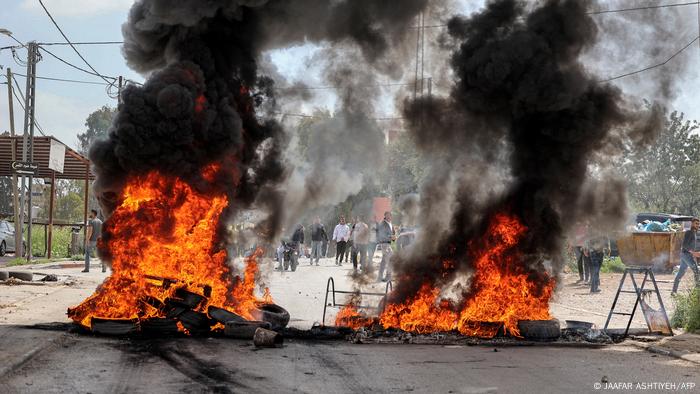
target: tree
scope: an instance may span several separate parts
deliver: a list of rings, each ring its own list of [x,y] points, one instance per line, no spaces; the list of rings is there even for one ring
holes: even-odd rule
[[[109,128],[117,112],[117,109],[107,106],[103,106],[103,107],[95,111],[88,116],[85,123],[87,130],[83,133],[79,133],[78,137],[80,145],[79,150],[84,155],[86,156],[92,143],[97,139],[102,137],[106,137]]]
[[[386,167],[383,177],[383,182],[387,187],[387,192],[391,194],[392,199],[396,201],[403,195],[411,193],[417,193],[422,182],[426,174],[426,170],[429,166],[425,159],[417,149],[408,132],[402,132],[396,140],[389,144],[387,148],[387,158]]]
[[[656,141],[645,149],[628,150],[620,167],[623,177],[628,180],[628,192],[633,208],[643,211],[697,215],[700,211],[700,142],[700,138],[695,132],[699,126],[697,121],[685,120],[683,113],[672,112],[666,122],[666,126]]]

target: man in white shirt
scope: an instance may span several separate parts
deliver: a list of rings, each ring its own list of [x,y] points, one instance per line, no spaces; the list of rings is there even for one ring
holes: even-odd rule
[[[339,224],[335,227],[332,240],[336,242],[336,249],[335,264],[341,266],[344,258],[345,258],[345,252],[346,246],[350,236],[350,230],[349,226],[345,222],[345,217],[341,215],[339,219]]]

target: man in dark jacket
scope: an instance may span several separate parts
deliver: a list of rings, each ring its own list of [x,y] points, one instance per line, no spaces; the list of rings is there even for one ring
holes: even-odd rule
[[[691,224],[691,228],[685,233],[681,250],[681,263],[673,284],[672,295],[677,292],[680,282],[688,267],[694,272],[695,286],[700,286],[700,274],[696,259],[700,254],[698,251],[696,239],[697,232],[700,227],[700,219],[696,218],[693,218]]]
[[[607,237],[598,236],[597,237],[593,237],[586,241],[586,247],[584,251],[590,260],[590,293],[598,293],[602,291],[599,289],[600,283],[600,269],[601,269],[604,257],[604,252],[607,246]]]
[[[311,226],[311,249],[310,264],[314,264],[313,263],[314,258],[317,266],[319,265],[319,261],[323,253],[322,248],[324,240],[327,240],[327,235],[324,227],[320,220],[320,217],[317,216]]]
[[[390,258],[393,252],[391,246],[391,242],[395,239],[393,226],[391,222],[392,219],[390,211],[385,212],[383,221],[377,225],[377,242],[380,246],[382,251],[382,258],[377,278],[377,281],[385,281],[390,280],[391,274]],[[383,275],[386,269],[386,276]]]

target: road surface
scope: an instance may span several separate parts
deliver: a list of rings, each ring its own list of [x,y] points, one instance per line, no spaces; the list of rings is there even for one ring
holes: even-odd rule
[[[598,349],[548,347],[502,347],[472,346],[407,345],[358,345],[342,341],[287,341],[283,348],[257,350],[249,341],[220,338],[177,338],[150,340],[116,339],[56,331],[30,329],[18,326],[0,326],[0,345],[15,352],[6,352],[4,361],[30,354],[24,365],[2,376],[4,393],[199,393],[203,392],[240,393],[387,393],[404,392],[427,393],[522,393],[595,392],[596,383],[606,380],[610,383],[656,382],[689,386],[700,384],[700,371],[696,364],[649,353],[630,346],[618,345]],[[694,390],[673,390],[683,392],[698,392]]]

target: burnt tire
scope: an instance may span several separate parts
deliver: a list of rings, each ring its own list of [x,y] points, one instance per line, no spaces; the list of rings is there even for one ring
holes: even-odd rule
[[[559,338],[561,334],[560,322],[556,319],[552,319],[550,320],[522,320],[518,322],[518,328],[522,337],[526,339],[537,340],[553,340]]]
[[[6,271],[0,271],[0,280],[7,280],[9,277],[9,273]]]
[[[270,323],[272,330],[277,331],[284,329],[289,322],[290,318],[289,312],[282,307],[276,304],[262,304],[253,312],[253,316],[258,320]]]
[[[207,312],[207,313],[211,319],[215,320],[220,323],[225,324],[230,321],[236,321],[240,322],[245,320],[243,317],[225,309],[213,306],[209,306]]]
[[[135,334],[138,329],[138,321],[134,319],[112,319],[94,318],[91,319],[91,329],[93,333],[112,336],[125,336]]]
[[[9,277],[11,277],[25,281],[32,281],[33,279],[33,273],[29,272],[17,271],[9,271]]]

